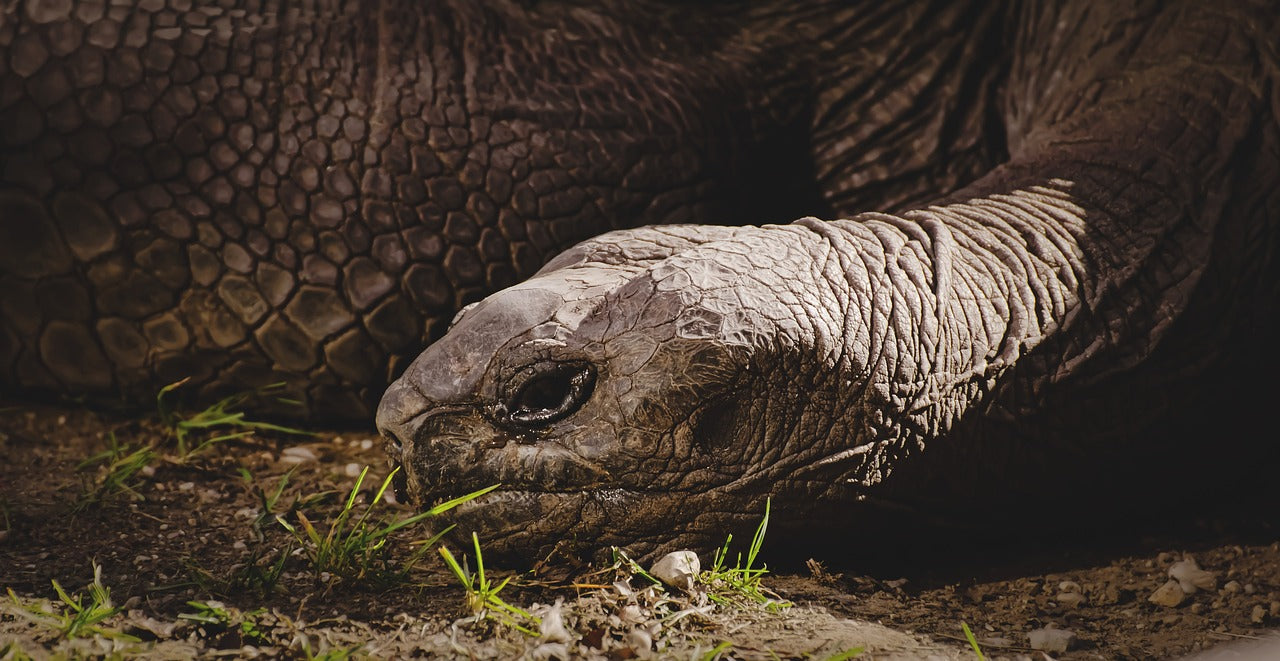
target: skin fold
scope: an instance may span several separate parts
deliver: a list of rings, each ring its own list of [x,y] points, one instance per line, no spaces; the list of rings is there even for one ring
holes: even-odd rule
[[[406,474],[405,491],[422,505],[499,482],[504,486],[457,515],[499,554],[625,545],[641,553],[715,546],[728,529],[757,522],[766,496],[797,531],[857,530],[878,512],[957,521],[988,506],[1058,500],[1117,502],[1108,488],[1127,476],[1174,471],[1199,485],[1215,459],[1274,467],[1248,429],[1267,422],[1265,391],[1246,384],[1276,368],[1279,65],[1277,12],[1262,2],[880,2],[303,2],[21,0],[0,6],[0,380],[9,392],[145,404],[160,386],[189,376],[188,395],[204,399],[280,381],[295,406],[263,412],[319,420],[367,421],[372,413]]]

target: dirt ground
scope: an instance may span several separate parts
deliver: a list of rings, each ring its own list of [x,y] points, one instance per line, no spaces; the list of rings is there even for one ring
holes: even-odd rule
[[[153,416],[124,417],[65,406],[0,401],[0,585],[14,593],[0,600],[0,659],[42,658],[355,657],[534,658],[849,658],[856,647],[866,648],[858,658],[976,658],[960,628],[969,625],[987,658],[1164,659],[1267,637],[1280,625],[1280,533],[1267,521],[1199,518],[1101,539],[1071,539],[938,563],[862,568],[837,566],[829,559],[772,573],[763,583],[792,606],[780,608],[715,603],[703,593],[644,589],[644,580],[602,568],[550,566],[516,575],[500,597],[540,620],[514,615],[477,619],[465,605],[466,593],[431,547],[409,571],[398,571],[427,532],[423,525],[409,526],[388,536],[389,563],[374,562],[364,574],[316,571],[306,541],[299,541],[274,518],[277,513],[301,531],[298,511],[324,535],[365,466],[371,468],[355,502],[356,517],[373,499],[389,468],[371,429],[300,436],[264,431],[225,440],[182,458],[171,429]],[[118,613],[96,625],[107,635],[65,636],[66,621],[37,614],[66,612],[50,581],[55,580],[73,597],[86,594],[96,563]],[[84,460],[112,448],[113,438],[119,459],[140,446],[157,448],[113,489],[103,461],[79,468]],[[391,521],[414,513],[386,496],[368,520]],[[187,447],[219,434],[193,431]],[[490,578],[514,575],[504,568],[489,568]]]

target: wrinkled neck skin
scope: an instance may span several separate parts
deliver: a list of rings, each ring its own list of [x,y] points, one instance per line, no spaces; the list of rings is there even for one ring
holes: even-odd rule
[[[1057,463],[1100,466],[1098,476],[1129,448],[1150,446],[1157,422],[1194,402],[1206,407],[1213,377],[1271,328],[1275,269],[1270,249],[1280,208],[1275,196],[1276,113],[1233,65],[1256,56],[1269,23],[1244,11],[1139,5],[1106,13],[1071,7],[1017,16],[1002,113],[1008,132],[1009,160],[967,186],[891,214],[871,212],[758,227],[677,226],[608,233],[553,259],[535,278],[465,311],[447,336],[424,352],[384,398],[378,423],[409,470],[409,492],[424,503],[499,482],[500,490],[461,509],[458,520],[488,536],[493,548],[531,556],[558,547],[626,546],[641,554],[683,547],[710,549],[730,530],[757,520],[769,496],[777,518],[804,526],[857,527],[866,509],[881,504],[961,510],[985,489],[1010,495],[1032,491]],[[1224,292],[1266,299],[1263,312],[1240,312]],[[1255,163],[1247,178],[1235,175],[1240,163]],[[1132,33],[1107,25],[1149,25]],[[570,372],[591,388],[570,388]]]

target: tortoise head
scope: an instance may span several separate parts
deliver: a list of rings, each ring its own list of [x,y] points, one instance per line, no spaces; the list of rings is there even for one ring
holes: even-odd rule
[[[479,531],[488,552],[535,558],[553,549],[587,551],[619,545],[643,556],[674,547],[709,549],[728,532],[757,520],[772,486],[777,449],[764,446],[770,398],[757,396],[769,386],[751,366],[755,348],[768,343],[766,310],[745,308],[732,288],[714,285],[737,275],[730,269],[695,253],[704,250],[684,238],[680,227],[607,234],[558,258],[531,280],[498,293],[462,312],[446,336],[426,349],[384,396],[377,420],[393,457],[404,466],[407,495],[421,507],[497,484],[498,488],[450,513],[460,532]],[[715,233],[738,234],[743,228],[718,228]]]

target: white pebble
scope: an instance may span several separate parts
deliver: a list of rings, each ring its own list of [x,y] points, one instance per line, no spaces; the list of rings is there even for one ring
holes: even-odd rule
[[[360,464],[352,462],[345,465],[344,470],[346,476],[349,477],[354,478],[359,476],[362,470],[362,466]]]
[[[287,448],[282,452],[280,461],[283,463],[298,464],[314,461],[318,459],[313,451],[304,447],[295,446]]]
[[[1201,569],[1192,556],[1187,555],[1184,559],[1171,565],[1168,571],[1169,576],[1177,581],[1181,589],[1187,594],[1193,594],[1198,590],[1214,590],[1216,586],[1216,579],[1213,573]]]
[[[1075,608],[1083,604],[1086,600],[1085,596],[1078,592],[1064,592],[1056,595],[1056,601],[1061,605],[1070,608]]]
[[[620,622],[634,625],[643,623],[647,619],[642,609],[636,604],[627,604],[620,609],[617,615]]]
[[[652,635],[647,631],[641,628],[637,627],[631,630],[626,636],[625,641],[633,650],[643,653],[648,652],[652,649]]]
[[[572,641],[573,637],[564,625],[563,618],[563,598],[558,598],[553,605],[547,606],[540,619],[540,634],[543,641],[555,643],[567,643]]]
[[[1075,633],[1068,630],[1051,628],[1032,630],[1028,635],[1030,645],[1033,649],[1056,653],[1065,653],[1078,645],[1079,640]]]
[[[528,652],[528,658],[532,661],[560,661],[571,658],[567,644],[555,642],[545,642],[540,644]]]
[[[690,589],[694,580],[700,572],[700,561],[696,553],[687,550],[669,553],[655,563],[650,569],[650,573],[667,585],[684,589]]]
[[[1186,597],[1186,593],[1181,588],[1177,580],[1171,579],[1155,591],[1147,600],[1154,604],[1171,608],[1180,605]]]

